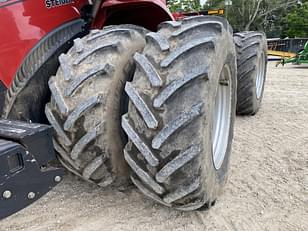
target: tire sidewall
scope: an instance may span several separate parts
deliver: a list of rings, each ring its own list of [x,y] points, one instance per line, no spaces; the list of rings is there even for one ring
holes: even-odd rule
[[[256,114],[260,108],[260,104],[261,105],[264,93],[265,84],[266,80],[267,64],[267,58],[266,60],[267,54],[266,44],[264,44],[264,41],[261,43],[262,47],[260,47],[260,52],[259,50],[257,58],[259,59],[263,52],[265,64],[263,72],[264,76],[264,79],[262,87],[261,94],[259,98],[257,98],[257,92],[256,94],[257,89],[256,80],[257,80],[257,76],[258,72],[257,71],[258,67],[256,65],[256,69],[253,74],[254,75],[253,82],[254,90],[253,94],[254,94],[255,104],[254,108],[256,108],[256,111],[253,113]]]
[[[232,145],[235,118],[236,116],[237,90],[237,79],[236,60],[236,56],[234,53],[233,55],[229,53],[229,55],[223,59],[224,61],[220,68],[218,72],[218,76],[212,91],[210,99],[210,103],[208,106],[208,111],[213,112],[215,105],[215,100],[217,92],[219,82],[219,77],[222,70],[225,65],[226,65],[230,68],[232,85],[231,92],[232,99],[231,100],[231,106],[230,125],[229,130],[228,143],[225,154],[223,162],[220,168],[218,169],[214,166],[212,140],[213,139],[212,130],[214,119],[212,112],[208,117],[206,127],[206,131],[204,135],[205,139],[204,147],[207,147],[204,151],[205,156],[201,161],[204,163],[201,165],[203,178],[203,182],[206,188],[205,189],[206,193],[205,198],[205,202],[211,202],[215,201],[221,192],[228,178],[228,174]]]

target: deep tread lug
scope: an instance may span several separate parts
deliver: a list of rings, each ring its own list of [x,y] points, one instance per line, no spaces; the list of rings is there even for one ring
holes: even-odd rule
[[[139,111],[148,127],[152,129],[156,129],[158,126],[158,122],[155,116],[142,98],[137,91],[130,82],[127,82],[125,87],[125,91],[137,109]]]
[[[179,21],[165,21],[167,22],[162,22],[158,27],[159,31],[160,30],[167,27],[167,28],[169,27],[174,28],[178,28],[180,27],[182,23]]]
[[[203,78],[208,81],[207,68],[203,69],[205,70],[200,69],[197,73],[193,73],[183,76],[172,82],[168,85],[161,91],[159,95],[156,96],[154,100],[153,105],[156,108],[160,108],[171,96],[175,94],[175,92],[185,85],[191,81],[192,81],[197,78]]]
[[[157,33],[151,32],[146,35],[147,40],[148,39],[151,39],[153,41],[158,45],[161,51],[168,51],[170,48],[169,42],[168,41],[164,36]]]
[[[90,179],[91,177],[97,169],[103,165],[104,161],[102,156],[99,156],[97,157],[90,162],[84,169],[82,175],[85,179]]]
[[[77,53],[82,53],[84,50],[84,46],[82,40],[79,38],[78,38],[74,40],[74,45]]]
[[[58,136],[62,138],[63,139],[62,142],[66,145],[68,146],[72,144],[70,139],[69,138],[66,134],[64,130],[63,131],[61,126],[53,114],[51,110],[48,105],[47,105],[45,109],[46,116],[51,124],[55,130]]]
[[[105,36],[109,34],[114,33],[120,34],[128,37],[131,38],[131,30],[122,28],[115,28],[117,29],[106,30],[100,31],[102,32],[97,33],[90,37],[85,41],[90,42],[94,40]]]
[[[158,194],[162,195],[165,191],[164,188],[157,183],[155,181],[149,174],[140,167],[138,165],[130,156],[126,151],[125,149],[124,152],[124,156],[126,160],[129,165],[140,178],[145,183],[154,191]]]
[[[67,56],[68,55],[62,54],[59,56],[59,60],[60,66],[63,72],[64,80],[67,81],[71,80],[72,76],[72,74],[69,67],[69,60]]]
[[[137,187],[141,192],[153,200],[168,207],[170,207],[170,204],[165,203],[163,200],[154,193],[149,190],[144,186],[143,185],[136,177],[132,176],[131,177],[132,182],[137,186]]]
[[[185,27],[172,33],[172,36],[175,37],[181,36],[185,34],[185,33],[189,33],[192,30],[205,28],[210,27],[214,28],[217,32],[218,33],[222,33],[222,29],[223,27],[222,23],[215,21],[203,21],[205,22],[196,23],[198,24],[193,24],[187,27]]]
[[[85,113],[92,108],[98,104],[102,102],[102,95],[95,95],[97,96],[93,96],[82,102],[76,107],[74,111],[71,112],[64,124],[64,130],[69,131],[72,129],[76,121]]]
[[[54,138],[53,140],[54,148],[56,151],[57,152],[63,156],[62,158],[71,166],[76,170],[80,170],[80,166],[77,163],[73,161],[69,158],[65,158],[66,156],[66,152]]]
[[[186,196],[191,193],[192,193],[197,190],[200,186],[200,180],[199,178],[195,178],[191,183],[179,186],[176,190],[168,194],[163,198],[164,202],[168,203],[169,204]]]
[[[88,57],[95,53],[95,52],[99,51],[108,50],[106,49],[114,50],[118,50],[118,49],[120,45],[118,42],[111,42],[108,44],[103,44],[94,48],[91,50],[87,52],[85,52],[81,55],[74,61],[73,65],[76,66],[78,65]]]
[[[163,183],[174,173],[198,155],[201,151],[202,150],[200,145],[192,145],[192,146],[183,152],[182,152],[175,158],[169,162],[157,173],[155,177],[157,182],[162,183]]]
[[[148,162],[150,165],[154,167],[158,165],[159,161],[155,156],[151,150],[145,143],[145,142],[141,140],[141,139],[137,133],[132,127],[129,123],[129,120],[127,115],[124,115],[122,118],[122,127],[128,136],[136,146],[140,152]]]
[[[136,63],[142,70],[146,75],[152,86],[157,87],[163,86],[162,85],[162,80],[158,73],[156,71],[152,64],[149,61],[144,55],[137,53],[134,55],[134,59]]]
[[[50,90],[55,101],[61,113],[67,115],[69,111],[68,107],[65,102],[65,101],[62,96],[58,87],[56,84],[55,80],[54,78],[56,77],[51,77],[48,83],[49,85]]]
[[[86,133],[74,146],[72,150],[70,155],[73,160],[77,160],[82,153],[84,149],[89,143],[93,141],[101,134],[102,130],[102,125],[100,124],[93,129]]]
[[[189,112],[184,112],[172,121],[165,125],[165,126],[153,139],[152,143],[152,147],[155,149],[159,149],[166,140],[171,136],[178,130],[186,126],[202,114],[203,103],[196,104],[198,105],[193,106]]]
[[[76,78],[70,82],[70,83],[65,90],[65,96],[68,97],[72,95],[84,82],[98,75],[107,75],[112,71],[110,70],[114,70],[114,67],[112,67],[108,64],[107,64],[103,66],[97,66]]]
[[[165,68],[169,66],[179,58],[191,50],[205,45],[209,47],[210,48],[215,49],[215,44],[212,37],[208,38],[204,38],[196,40],[193,41],[193,42],[186,44],[181,47],[178,48],[169,54],[160,64],[162,68]]]
[[[114,177],[108,172],[107,171],[109,170],[106,170],[104,176],[104,177],[98,184],[98,186],[102,187],[106,187],[112,184],[114,180]]]

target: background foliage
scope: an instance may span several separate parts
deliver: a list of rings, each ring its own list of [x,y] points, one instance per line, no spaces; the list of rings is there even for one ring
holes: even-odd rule
[[[188,12],[213,9],[225,9],[226,16],[233,27],[235,31],[254,30],[264,30],[268,37],[282,37],[280,38],[289,37],[291,38],[296,37],[308,37],[308,0],[234,0],[230,1],[222,0],[207,0],[204,5],[201,5],[200,0],[169,0],[168,4],[172,12]],[[232,2],[232,5],[226,6],[225,2]]]
[[[201,10],[201,5],[200,0],[169,0],[168,2],[168,6],[171,11],[174,12],[188,12],[197,11]]]
[[[286,18],[287,26],[286,30],[287,30],[286,34],[290,37],[308,37],[308,2],[306,2],[301,7],[294,9],[288,14]]]

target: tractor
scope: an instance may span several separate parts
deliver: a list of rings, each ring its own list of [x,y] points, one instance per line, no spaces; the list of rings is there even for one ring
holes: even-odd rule
[[[184,211],[212,207],[227,181],[235,119],[235,115],[253,115],[257,113],[262,101],[267,65],[267,45],[265,35],[260,32],[246,32],[234,33],[227,20],[217,16],[195,16],[178,18],[167,9],[165,0],[16,0],[1,0],[0,5],[0,107],[2,118],[0,125],[0,218],[5,217],[25,207],[46,193],[62,179],[63,169],[52,165],[59,162],[68,170],[87,181],[103,187],[111,186],[118,187],[132,183],[146,196],[163,205]]]

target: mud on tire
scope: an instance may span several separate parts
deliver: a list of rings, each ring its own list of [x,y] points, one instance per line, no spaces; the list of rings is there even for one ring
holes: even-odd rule
[[[121,132],[120,116],[125,112],[122,92],[126,81],[131,78],[134,70],[133,55],[136,51],[141,52],[145,44],[144,34],[145,30],[136,26],[128,25],[106,27],[102,30],[94,30],[86,37],[74,40],[74,45],[67,54],[63,54],[59,57],[60,67],[56,75],[50,79],[49,84],[52,95],[51,101],[45,108],[46,115],[55,132],[54,141],[55,148],[59,154],[59,158],[62,164],[72,172],[91,182],[104,186],[114,183],[120,184],[127,176],[128,168],[123,157],[124,136]]]
[[[128,113],[122,117],[122,126],[129,137],[129,141],[124,150],[124,156],[131,168],[131,178],[134,183],[145,195],[162,204],[181,210],[193,210],[205,206],[211,206],[215,201],[227,178],[233,131],[236,103],[236,56],[231,29],[228,22],[221,18],[200,16],[185,19],[181,22],[165,22],[160,25],[157,33],[150,33],[146,35],[147,43],[143,53],[135,53],[134,58],[137,68],[132,82],[126,83],[125,90],[130,99]],[[224,121],[224,126],[215,126],[217,121]],[[216,99],[220,97],[228,100],[223,102]]]
[[[260,109],[263,96],[264,86],[266,78],[267,64],[267,43],[265,34],[261,32],[247,31],[249,32],[242,32],[234,34],[234,38],[237,50],[238,82],[237,105],[237,114],[242,115],[255,115],[258,111]]]

